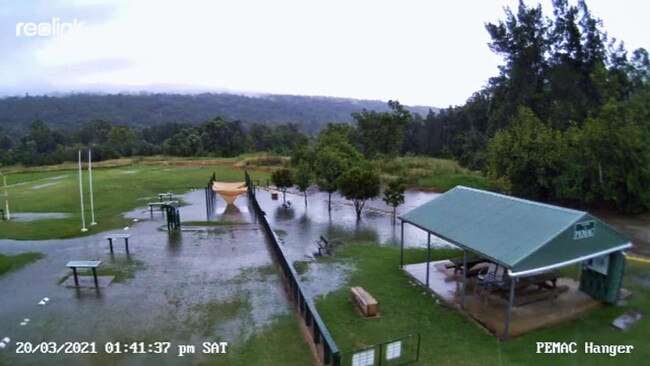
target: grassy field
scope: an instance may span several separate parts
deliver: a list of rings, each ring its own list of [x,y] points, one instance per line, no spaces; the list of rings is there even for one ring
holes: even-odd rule
[[[646,318],[626,333],[614,329],[609,325],[615,317],[631,309],[650,309],[650,290],[646,281],[644,286],[639,279],[650,280],[650,266],[630,263],[627,269],[625,287],[635,293],[625,305],[604,307],[593,312],[585,318],[553,328],[539,331],[505,342],[501,342],[457,311],[436,303],[434,298],[419,286],[411,286],[409,277],[398,268],[399,258],[399,249],[366,243],[351,243],[342,247],[332,257],[321,260],[346,262],[353,264],[355,269],[347,285],[362,286],[379,301],[381,318],[365,320],[360,317],[350,301],[348,286],[317,300],[317,308],[341,350],[350,351],[415,332],[421,332],[420,364],[437,365],[633,365],[647,364],[650,354],[648,343],[650,336],[650,319]],[[576,341],[581,349],[584,340],[600,344],[630,344],[635,346],[634,354],[611,357],[607,355],[587,355],[580,352],[574,355],[536,354],[536,341]],[[426,251],[411,249],[405,251],[405,262],[410,263],[426,262]],[[433,260],[457,256],[461,252],[450,250],[434,250]]]
[[[85,234],[123,227],[130,223],[123,217],[123,213],[138,207],[146,206],[147,202],[158,201],[157,193],[170,191],[176,194],[181,194],[193,188],[201,188],[205,186],[212,172],[216,172],[218,180],[230,182],[243,181],[243,171],[227,165],[174,165],[175,159],[172,163],[156,161],[156,164],[148,165],[145,161],[128,165],[120,165],[110,168],[93,168],[93,176],[95,215],[98,224]],[[30,239],[34,240],[68,238],[82,235],[77,170],[55,170],[49,167],[38,171],[32,171],[12,173],[7,176],[11,213],[39,213],[54,212],[68,214],[68,218],[58,219],[44,219],[32,222],[0,221],[0,238],[21,239]],[[84,175],[84,182],[86,210],[89,208],[87,175]],[[268,172],[251,172],[252,177],[256,179],[267,179]],[[85,219],[90,223],[90,216],[88,211]]]
[[[462,167],[456,162],[452,160],[426,157],[399,157],[389,160],[385,160],[377,161],[376,163],[382,174],[382,180],[386,180],[400,178],[405,180],[409,186],[415,187],[432,189],[436,191],[443,192],[452,188],[458,185],[463,185],[482,189],[491,188],[488,183],[487,179],[479,172],[470,170]]]
[[[0,276],[10,271],[19,269],[26,265],[30,263],[39,260],[44,256],[40,253],[28,252],[15,255],[6,255],[0,254]]]

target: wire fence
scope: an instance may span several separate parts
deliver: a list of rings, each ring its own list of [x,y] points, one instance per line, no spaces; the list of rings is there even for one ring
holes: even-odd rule
[[[281,269],[286,289],[307,329],[309,330],[311,340],[316,348],[320,359],[323,365],[332,365],[337,366],[341,365],[341,355],[338,348],[310,298],[306,297],[305,293],[298,280],[298,276],[295,270],[288,261],[279,244],[276,236],[270,226],[266,217],[266,213],[260,207],[255,194],[255,185],[246,171],[245,176],[246,184],[248,188],[248,197],[251,205],[261,227],[268,239],[275,257]]]

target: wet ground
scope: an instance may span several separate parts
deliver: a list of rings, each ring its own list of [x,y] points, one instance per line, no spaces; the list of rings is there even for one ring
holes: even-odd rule
[[[0,253],[9,254],[31,251],[44,252],[45,258],[20,270],[0,277],[2,296],[0,303],[0,338],[12,338],[11,347],[0,351],[0,361],[14,365],[61,362],[72,365],[109,363],[130,364],[177,364],[178,358],[147,355],[127,355],[99,356],[57,355],[16,355],[15,350],[16,341],[96,341],[99,348],[109,341],[172,341],[172,353],[179,344],[199,344],[204,341],[228,341],[235,346],[279,315],[290,314],[291,310],[262,232],[251,215],[246,196],[242,195],[229,207],[218,197],[214,220],[235,221],[246,225],[187,228],[171,235],[163,230],[164,218],[157,209],[151,218],[146,202],[157,201],[157,197],[141,200],[143,206],[124,215],[135,220],[127,232],[133,234],[130,243],[131,254],[127,256],[120,240],[116,242],[114,255],[110,254],[102,233],[87,237],[67,240],[29,241],[0,240]],[[353,269],[349,264],[312,262],[317,248],[316,242],[322,234],[337,246],[353,241],[373,241],[384,245],[399,246],[400,226],[392,224],[391,209],[381,199],[369,200],[359,222],[352,204],[333,193],[332,211],[328,214],[326,193],[310,190],[307,207],[301,194],[288,193],[289,207],[283,207],[281,193],[278,200],[273,200],[269,191],[258,189],[257,197],[291,262],[311,262],[298,271],[312,297],[336,290],[344,283]],[[76,290],[62,287],[58,283],[69,273],[64,264],[71,260],[101,260],[103,265],[128,272],[126,278],[100,290]],[[206,221],[204,190],[195,190],[182,196],[181,221]],[[434,198],[437,193],[407,190],[406,203],[398,207],[398,216]],[[426,247],[427,234],[414,227],[405,224],[405,247]],[[631,224],[639,229],[640,236],[648,235],[650,228],[642,222]],[[432,246],[446,246],[445,241],[432,237]],[[46,306],[36,304],[44,297],[51,299]],[[26,318],[31,320],[25,325],[19,325]]]
[[[261,231],[255,224],[169,234],[161,228],[164,218],[157,212],[152,221],[147,208],[143,207],[127,214],[136,220],[127,232],[131,233],[130,254],[126,255],[121,240],[115,243],[115,253],[111,255],[102,232],[89,237],[66,240],[38,241],[22,241],[0,240],[0,252],[6,254],[38,250],[46,255],[44,259],[1,277],[2,300],[0,304],[0,338],[11,337],[10,347],[0,351],[0,362],[13,365],[56,364],[80,365],[91,364],[178,364],[178,358],[147,355],[105,355],[102,351],[106,341],[133,342],[172,341],[171,353],[175,353],[178,344],[200,345],[203,341],[226,341],[235,346],[279,315],[292,313]],[[100,290],[88,289],[77,290],[60,286],[59,282],[70,273],[65,266],[69,260],[102,260],[102,267],[116,268],[129,275],[120,283],[113,282],[109,287]],[[95,341],[100,352],[98,355],[45,355],[38,353],[30,355],[16,354],[16,342],[37,342]],[[181,198],[188,205],[181,208],[182,220],[205,220],[204,191],[193,191]],[[247,222],[252,222],[245,197],[238,200],[239,209],[219,206],[216,219]],[[51,300],[46,305],[37,305],[45,296]],[[26,325],[20,325],[26,318],[31,319]],[[198,355],[191,363],[200,361]]]

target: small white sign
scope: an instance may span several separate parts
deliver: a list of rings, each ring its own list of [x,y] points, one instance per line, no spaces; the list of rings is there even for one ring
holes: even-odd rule
[[[352,366],[374,366],[374,349],[371,349],[357,353],[354,354],[352,358]]]
[[[402,344],[401,341],[397,341],[391,343],[386,346],[386,360],[390,360],[394,359],[402,357],[401,356],[401,348]]]

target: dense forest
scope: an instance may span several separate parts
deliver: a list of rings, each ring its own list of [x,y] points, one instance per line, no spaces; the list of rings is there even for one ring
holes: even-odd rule
[[[56,118],[77,123],[63,129],[51,129],[45,115],[56,114],[51,105],[43,110],[36,103],[20,114],[27,119],[42,118],[27,124],[27,130],[20,136],[0,132],[0,164],[45,164],[74,159],[77,148],[92,147],[100,159],[136,154],[147,155],[162,153],[183,156],[232,156],[251,151],[272,151],[293,156],[292,163],[302,177],[314,173],[321,189],[336,190],[342,171],[360,164],[364,169],[355,169],[357,179],[367,173],[369,159],[386,159],[399,155],[420,155],[453,158],[470,168],[482,171],[504,191],[521,197],[576,206],[607,207],[626,212],[637,212],[650,210],[650,61],[645,48],[629,53],[621,42],[608,38],[601,21],[592,15],[584,1],[571,5],[565,0],[554,0],[552,16],[544,14],[540,5],[528,6],[521,2],[516,10],[505,9],[505,20],[485,25],[491,39],[489,47],[504,58],[499,73],[462,105],[420,115],[394,101],[380,107],[348,102],[344,116],[306,107],[290,119],[290,108],[279,115],[252,106],[250,121],[222,112],[202,111],[173,103],[181,122],[154,124],[163,104],[153,101],[164,96],[144,96],[152,101],[138,105],[145,100],[123,96],[76,96],[68,98],[114,98],[106,117],[89,122],[90,112]],[[16,104],[29,98],[5,100],[0,109],[4,122]],[[328,125],[321,129],[323,121],[350,122]],[[91,104],[79,102],[79,108],[90,108]],[[289,123],[268,124],[264,122],[279,120]],[[304,128],[305,124],[315,123],[316,128]],[[188,101],[202,96],[186,96]],[[132,119],[140,113],[143,119]]]
[[[99,94],[74,94],[59,96],[36,96],[14,97],[0,99],[0,130],[15,138],[22,137],[26,132],[30,123],[35,120],[42,120],[53,130],[69,131],[95,120],[104,120],[119,125],[127,125],[136,129],[169,122],[200,124],[218,115],[227,120],[238,120],[244,123],[263,123],[267,124],[286,123],[296,123],[304,133],[315,133],[328,122],[352,122],[351,114],[362,109],[385,111],[389,110],[384,102],[379,101],[324,97],[317,97],[282,95],[262,95],[254,97],[231,94],[220,94],[210,93],[189,95],[140,93],[132,94],[103,95]],[[429,107],[406,107],[412,112],[424,115],[428,113]]]

